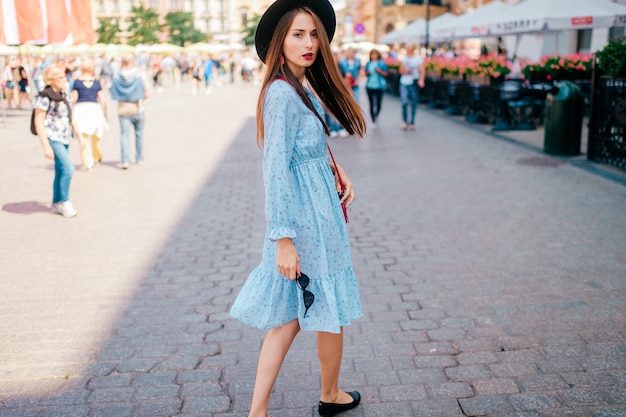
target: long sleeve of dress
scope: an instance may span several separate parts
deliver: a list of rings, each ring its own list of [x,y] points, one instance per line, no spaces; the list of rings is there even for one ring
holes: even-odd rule
[[[264,124],[264,150],[263,171],[265,191],[265,212],[268,225],[269,239],[276,240],[287,237],[296,239],[296,232],[293,225],[295,220],[295,209],[297,202],[296,189],[293,176],[290,170],[290,164],[293,155],[299,119],[297,96],[290,85],[281,81],[276,81],[268,88],[263,110]]]

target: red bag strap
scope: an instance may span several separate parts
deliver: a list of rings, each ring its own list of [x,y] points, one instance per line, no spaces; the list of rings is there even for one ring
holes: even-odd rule
[[[345,185],[342,179],[338,169],[333,155],[329,145],[327,142],[327,147],[332,161],[335,168],[335,172],[338,178],[341,188],[344,189]]]
[[[345,184],[342,179],[333,155],[329,145],[327,142],[327,147],[332,161],[335,168],[335,174],[336,174],[340,184],[341,189],[345,191]],[[347,212],[347,208],[345,202],[342,202],[341,205],[344,216],[346,223],[350,222],[349,221]]]

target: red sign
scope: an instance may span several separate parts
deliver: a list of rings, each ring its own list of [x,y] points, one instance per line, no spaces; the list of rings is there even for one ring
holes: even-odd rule
[[[571,19],[572,23],[572,26],[576,26],[589,25],[593,24],[593,17],[591,16],[585,16],[581,17],[575,17]]]

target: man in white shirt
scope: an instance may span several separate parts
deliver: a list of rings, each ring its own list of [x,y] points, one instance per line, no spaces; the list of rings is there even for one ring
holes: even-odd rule
[[[405,131],[408,129],[415,130],[415,118],[419,94],[419,88],[423,88],[425,76],[424,60],[420,54],[415,53],[415,47],[411,45],[406,48],[407,56],[401,61],[400,72],[400,95],[402,107],[403,125],[401,129]]]

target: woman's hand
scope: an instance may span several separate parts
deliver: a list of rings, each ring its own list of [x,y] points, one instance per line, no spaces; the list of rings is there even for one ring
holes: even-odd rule
[[[344,193],[340,200],[342,203],[346,202],[346,207],[350,206],[353,202],[355,197],[354,189],[352,183],[343,169],[339,164],[336,164],[336,169],[338,170],[342,180],[344,184]],[[336,188],[339,193],[342,189],[339,180],[339,176],[335,171],[335,176]]]
[[[300,267],[299,256],[291,238],[283,238],[277,240],[276,264],[280,273],[289,279],[294,280],[300,275]]]
[[[43,151],[45,158],[50,159],[54,159],[54,153],[52,148],[49,144],[45,144],[44,146],[43,144]]]

